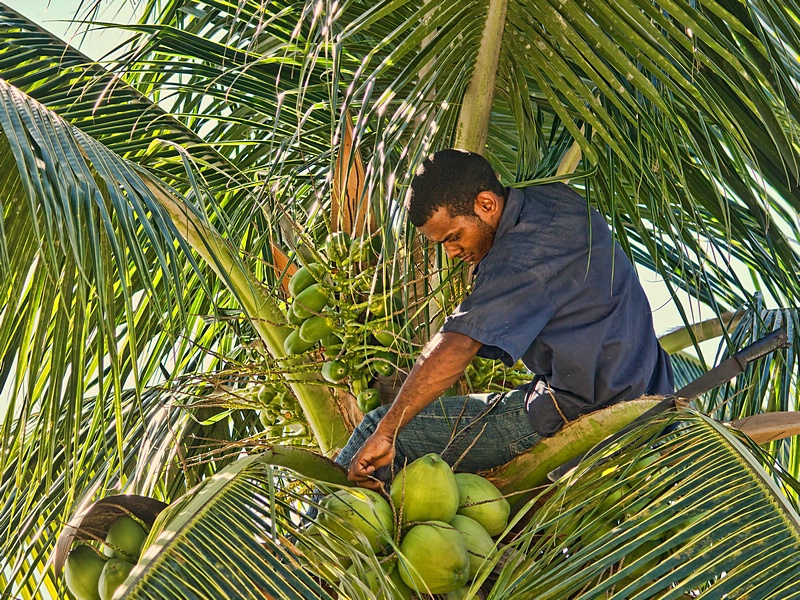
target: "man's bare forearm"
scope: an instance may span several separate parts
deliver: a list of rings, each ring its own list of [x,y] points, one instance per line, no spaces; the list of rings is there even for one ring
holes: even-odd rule
[[[481,347],[481,343],[463,334],[450,332],[438,333],[432,338],[415,364],[389,410],[378,425],[376,433],[391,439],[415,416],[455,383]]]

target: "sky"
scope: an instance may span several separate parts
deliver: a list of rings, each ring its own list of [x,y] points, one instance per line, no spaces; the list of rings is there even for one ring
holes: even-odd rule
[[[98,60],[122,41],[119,31],[104,30],[97,28],[85,35],[77,36],[78,26],[72,23],[81,4],[81,0],[1,0],[5,5],[18,12],[59,37],[69,42],[91,58]],[[110,2],[106,0],[102,3],[97,20],[109,22],[128,22],[134,13],[133,0],[114,0]],[[95,4],[96,0],[83,0],[84,9]],[[80,14],[81,19],[86,15]]]
[[[81,4],[81,0],[2,0],[7,6],[19,12],[59,37],[68,41],[90,57],[99,60],[122,41],[119,31],[104,30],[97,28],[85,35],[77,35],[77,26],[71,23],[77,9]],[[654,319],[655,330],[659,335],[680,326],[682,322],[676,305],[658,275],[640,268],[639,273],[641,281],[650,301]],[[97,19],[109,22],[128,22],[134,13],[134,0],[105,0],[102,5],[100,13]],[[683,293],[681,298],[689,313],[693,315],[696,322],[713,317],[713,312],[708,308],[700,305]],[[84,0],[83,5],[92,6],[96,0]],[[713,358],[713,349],[711,357],[706,353],[707,360]],[[709,352],[704,345],[704,353]]]

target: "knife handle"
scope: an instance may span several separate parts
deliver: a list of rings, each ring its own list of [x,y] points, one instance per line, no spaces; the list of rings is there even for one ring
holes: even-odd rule
[[[778,349],[790,346],[787,335],[782,329],[778,329],[747,346],[733,355],[733,357],[743,368],[749,363],[765,356]]]

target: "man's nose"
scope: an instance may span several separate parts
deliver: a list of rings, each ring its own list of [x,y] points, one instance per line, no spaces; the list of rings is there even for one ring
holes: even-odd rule
[[[450,244],[444,244],[444,248],[447,255],[450,260],[456,258],[459,254],[460,250],[454,246]]]

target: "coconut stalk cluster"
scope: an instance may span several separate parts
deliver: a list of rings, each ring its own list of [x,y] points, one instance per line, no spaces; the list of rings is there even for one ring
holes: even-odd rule
[[[454,474],[447,463],[437,454],[429,454],[410,463],[399,472],[391,483],[388,496],[362,488],[344,488],[321,499],[319,516],[306,533],[345,561],[353,548],[369,557],[368,565],[379,565],[391,581],[394,588],[391,598],[413,599],[419,595],[445,594],[453,598],[462,598],[474,579],[493,566],[497,550],[495,538],[507,528],[510,504],[490,481],[471,473]],[[379,582],[382,578],[367,566],[351,564],[347,570],[380,598],[385,598]]]
[[[147,536],[146,525],[134,517],[124,515],[119,517],[111,524],[101,549],[87,543],[80,543],[71,549],[66,559],[64,575],[67,587],[77,600],[111,600],[115,592],[124,582],[139,559]]]

